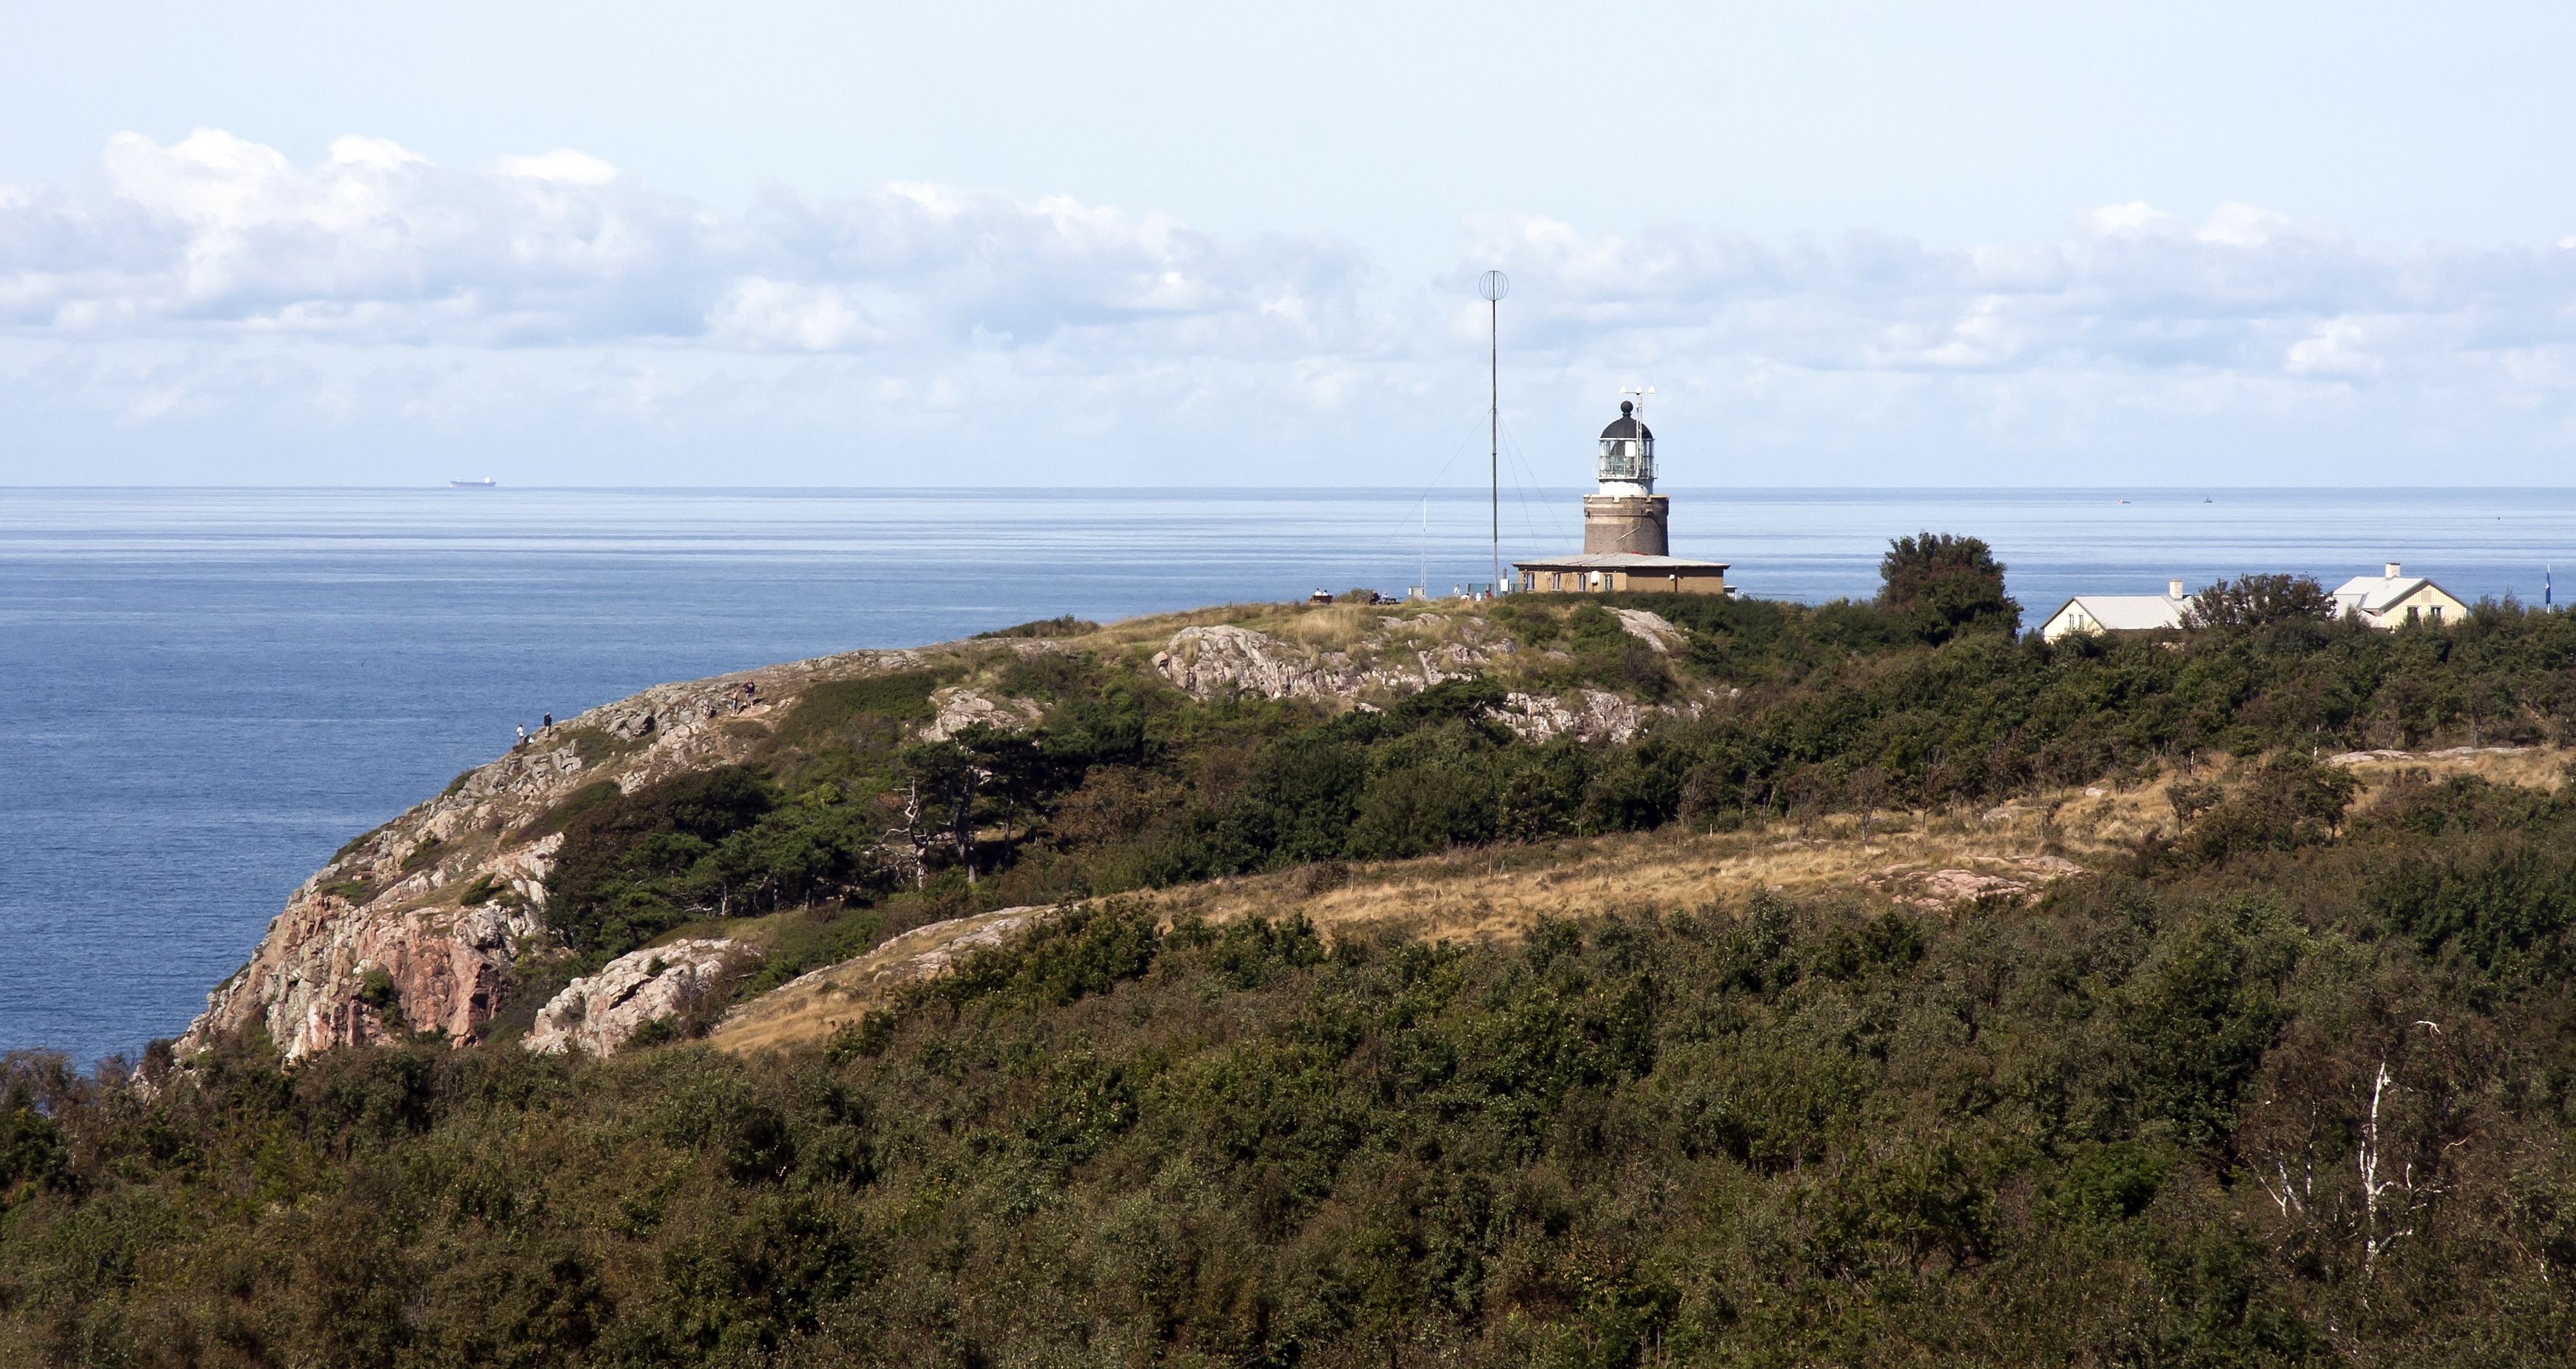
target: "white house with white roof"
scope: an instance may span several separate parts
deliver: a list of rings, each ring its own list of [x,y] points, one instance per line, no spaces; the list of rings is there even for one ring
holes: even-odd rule
[[[2178,578],[2164,582],[2164,594],[2079,594],[2048,616],[2048,623],[2040,623],[2040,641],[2056,641],[2067,633],[2152,633],[2160,628],[2178,628],[2182,623],[2182,606],[2191,604],[2190,596],[2185,598]]]
[[[2354,618],[2387,631],[2412,622],[2444,627],[2459,622],[2467,616],[2467,607],[2427,578],[2404,576],[2400,562],[2386,562],[2383,576],[2354,576],[2333,592],[2338,617]]]
[[[2178,629],[2187,600],[2182,580],[2171,580],[2164,595],[2080,595],[2070,599],[2044,622],[2039,631],[2043,640],[2053,641],[2070,634]]]

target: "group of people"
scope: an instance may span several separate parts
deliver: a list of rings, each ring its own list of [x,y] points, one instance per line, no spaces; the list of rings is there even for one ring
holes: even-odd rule
[[[525,747],[531,739],[531,735],[526,727],[522,724],[517,726],[517,739],[514,747]],[[537,735],[541,736],[552,728],[553,722],[551,714],[547,713],[544,717]]]

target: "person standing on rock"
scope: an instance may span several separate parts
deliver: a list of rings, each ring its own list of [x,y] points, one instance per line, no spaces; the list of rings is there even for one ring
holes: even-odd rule
[[[524,725],[518,725],[516,729],[517,733],[516,747],[524,747],[529,739]]]
[[[541,731],[550,731],[552,726],[552,721],[551,714],[548,713],[543,716],[543,721],[541,725]]]

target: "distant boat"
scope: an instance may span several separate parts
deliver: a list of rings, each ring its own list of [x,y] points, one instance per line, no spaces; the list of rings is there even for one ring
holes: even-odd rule
[[[2122,499],[2117,502],[2121,505],[2128,505],[2132,502],[2127,499]]]
[[[496,487],[496,480],[489,477],[478,479],[457,479],[449,481],[450,489],[487,489]]]

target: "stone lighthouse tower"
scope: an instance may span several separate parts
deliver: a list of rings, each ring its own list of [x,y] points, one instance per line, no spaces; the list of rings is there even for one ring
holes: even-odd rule
[[[1669,497],[1656,494],[1654,438],[1630,400],[1621,400],[1619,417],[1600,432],[1596,469],[1598,492],[1583,497],[1585,542],[1580,554],[1514,562],[1518,591],[1542,593],[1614,593],[1659,592],[1733,595],[1724,578],[1728,565],[1669,555]]]
[[[1654,556],[1668,556],[1669,497],[1654,494],[1654,438],[1650,429],[1636,416],[1633,402],[1621,400],[1620,415],[1601,432],[1597,465],[1598,492],[1584,498],[1585,530],[1584,553],[1627,553]]]

